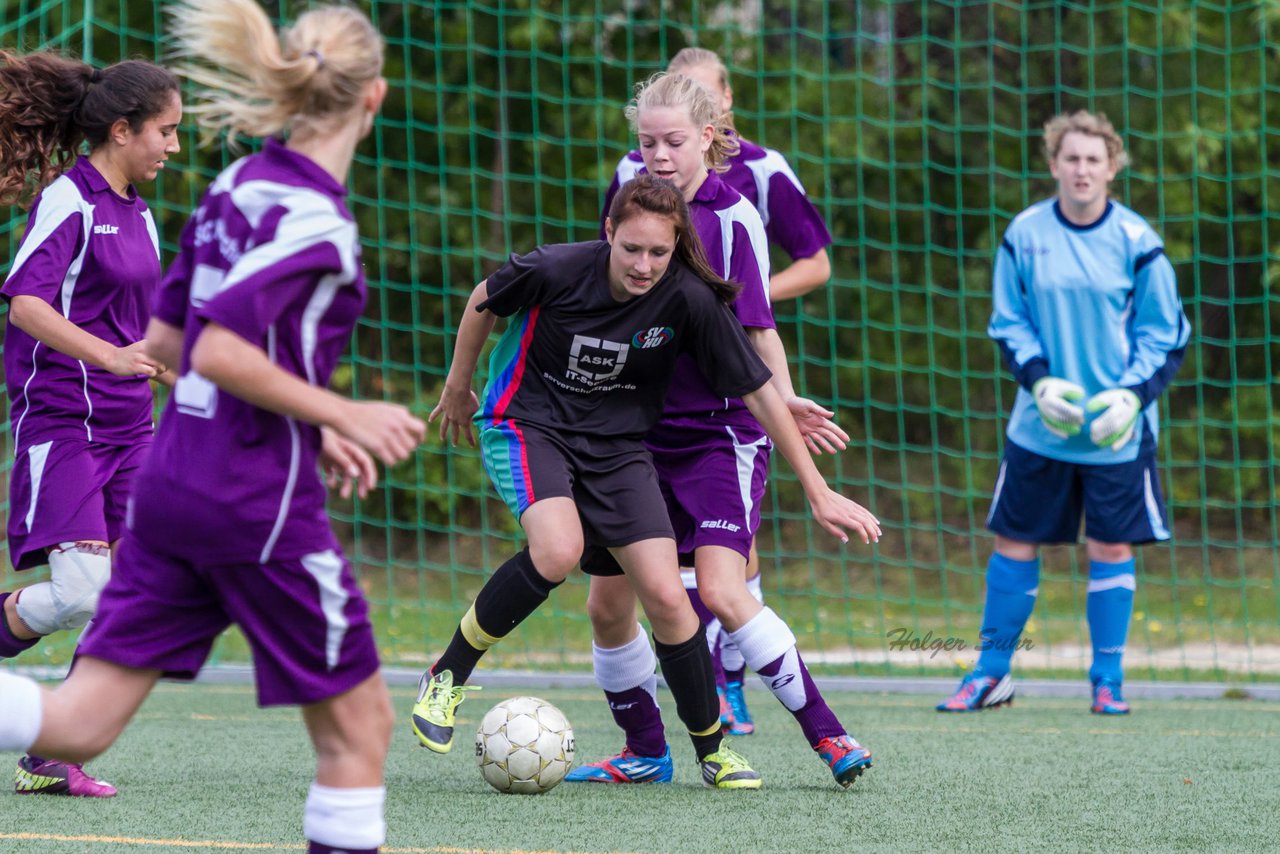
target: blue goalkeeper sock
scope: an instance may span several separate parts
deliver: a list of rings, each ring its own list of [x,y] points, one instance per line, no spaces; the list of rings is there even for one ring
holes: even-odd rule
[[[1134,592],[1136,587],[1135,562],[1133,558],[1119,563],[1090,562],[1086,611],[1093,648],[1093,662],[1089,672],[1091,681],[1095,684],[1104,679],[1119,684],[1123,679],[1122,661],[1133,609]]]
[[[1029,561],[1014,560],[994,552],[987,563],[986,596],[982,626],[978,667],[983,674],[1000,678],[1009,672],[1011,659],[1025,625],[1032,613],[1038,593],[1039,567],[1039,556]]]

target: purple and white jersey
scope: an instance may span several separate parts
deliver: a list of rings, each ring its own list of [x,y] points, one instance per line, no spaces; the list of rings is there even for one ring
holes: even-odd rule
[[[206,323],[217,323],[262,349],[276,365],[316,386],[326,386],[364,306],[365,285],[355,224],[344,202],[345,188],[313,161],[273,140],[261,152],[236,161],[216,178],[182,233],[180,253],[161,283],[154,308],[156,318],[185,330],[181,374],[161,421],[152,451],[138,479],[130,523],[132,534],[151,550],[178,555],[196,553],[203,562],[261,562],[296,558],[336,546],[325,510],[325,489],[318,467],[320,429],[254,406],[222,390],[191,369],[191,349]]]
[[[739,137],[739,152],[727,160],[728,170],[719,177],[740,193],[760,213],[769,242],[781,247],[793,260],[810,257],[831,244],[832,239],[823,217],[809,199],[800,181],[781,153]],[[619,187],[644,169],[640,151],[631,151],[618,163],[613,181],[606,195],[605,211]]]
[[[710,172],[689,204],[693,225],[704,245],[711,267],[722,277],[742,285],[742,290],[730,307],[744,328],[772,328],[776,326],[768,296],[769,262],[766,238],[759,214],[738,192],[728,185],[714,172]],[[742,400],[717,396],[691,357],[682,353],[668,392],[663,414],[664,423],[679,418],[700,420],[710,415],[733,415],[733,423],[757,425]],[[605,212],[612,201],[611,194],[606,201]]]
[[[0,294],[8,301],[19,294],[41,298],[76,326],[120,348],[144,338],[150,304],[161,274],[157,229],[146,204],[130,186],[128,199],[117,195],[87,157],[83,157],[39,194],[30,213],[27,229]],[[38,341],[9,321],[4,338],[4,364],[15,447],[19,449],[52,440],[74,438],[97,443],[131,445],[152,432],[152,393],[146,377],[122,377],[65,355]]]

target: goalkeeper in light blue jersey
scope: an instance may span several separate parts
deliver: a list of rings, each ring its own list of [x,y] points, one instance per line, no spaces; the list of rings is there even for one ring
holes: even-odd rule
[[[1055,117],[1045,125],[1045,154],[1059,189],[1056,197],[1032,205],[1012,221],[998,250],[993,281],[993,312],[989,329],[1019,385],[1007,432],[1007,442],[987,522],[996,539],[990,560],[978,666],[938,708],[942,711],[975,711],[1011,702],[1010,661],[1038,595],[1039,545],[1077,542],[1083,514],[1089,565],[1087,611],[1093,649],[1093,713],[1126,715],[1130,708],[1121,695],[1122,661],[1136,586],[1133,545],[1170,538],[1156,464],[1157,401],[1181,363],[1190,332],[1161,239],[1141,216],[1108,198],[1108,186],[1127,161],[1122,140],[1105,117],[1080,111]]]

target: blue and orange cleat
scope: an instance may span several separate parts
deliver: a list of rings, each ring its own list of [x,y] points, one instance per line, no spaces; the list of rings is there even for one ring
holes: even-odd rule
[[[1093,702],[1090,711],[1095,714],[1114,715],[1128,715],[1131,710],[1130,705],[1123,699],[1119,683],[1104,679],[1093,685]]]
[[[824,738],[814,745],[813,749],[830,768],[836,782],[844,788],[849,788],[862,773],[872,767],[872,756],[870,751],[849,735],[845,734],[832,738]]]
[[[721,731],[726,731],[734,725],[735,721],[733,709],[729,702],[725,689],[717,686],[717,696],[719,703]]]
[[[670,783],[673,778],[673,762],[669,745],[661,757],[641,756],[626,748],[619,754],[594,763],[585,764],[571,770],[565,778],[565,782],[591,782],[613,784],[656,783]]]
[[[935,707],[939,712],[973,712],[1005,705],[1012,705],[1014,697],[1014,690],[1011,678],[1008,674],[998,678],[974,670],[963,678],[956,692]]]
[[[726,734],[733,736],[741,736],[750,735],[755,732],[755,725],[746,704],[743,682],[732,681],[727,683],[724,696],[727,701],[731,711],[732,721],[726,726],[722,717],[722,725]]]

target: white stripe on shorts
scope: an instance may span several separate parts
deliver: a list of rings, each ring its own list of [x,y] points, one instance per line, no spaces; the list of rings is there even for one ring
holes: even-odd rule
[[[998,474],[991,505],[986,520],[986,524],[989,525],[993,517],[1000,498],[1005,477],[1007,462],[1002,460]]]
[[[1170,540],[1170,535],[1164,524],[1160,510],[1154,494],[1150,468],[1144,466],[1144,501],[1149,523],[1154,537],[1158,540]]]
[[[51,447],[52,441],[33,446],[28,449],[31,494],[28,509],[24,520],[27,530],[31,531],[42,481],[43,474]]]
[[[756,460],[761,448],[767,446],[770,440],[765,436],[746,444],[741,443],[731,427],[726,426],[725,429],[733,443],[735,454],[738,479],[738,485],[744,513],[743,524],[747,530],[751,530],[751,520],[754,503],[752,495],[752,483]]]
[[[338,664],[342,643],[349,626],[344,610],[349,597],[342,583],[343,561],[336,552],[331,550],[305,555],[300,559],[303,566],[315,579],[319,587],[321,608],[325,616],[327,626],[325,651],[327,668],[332,671]]]

